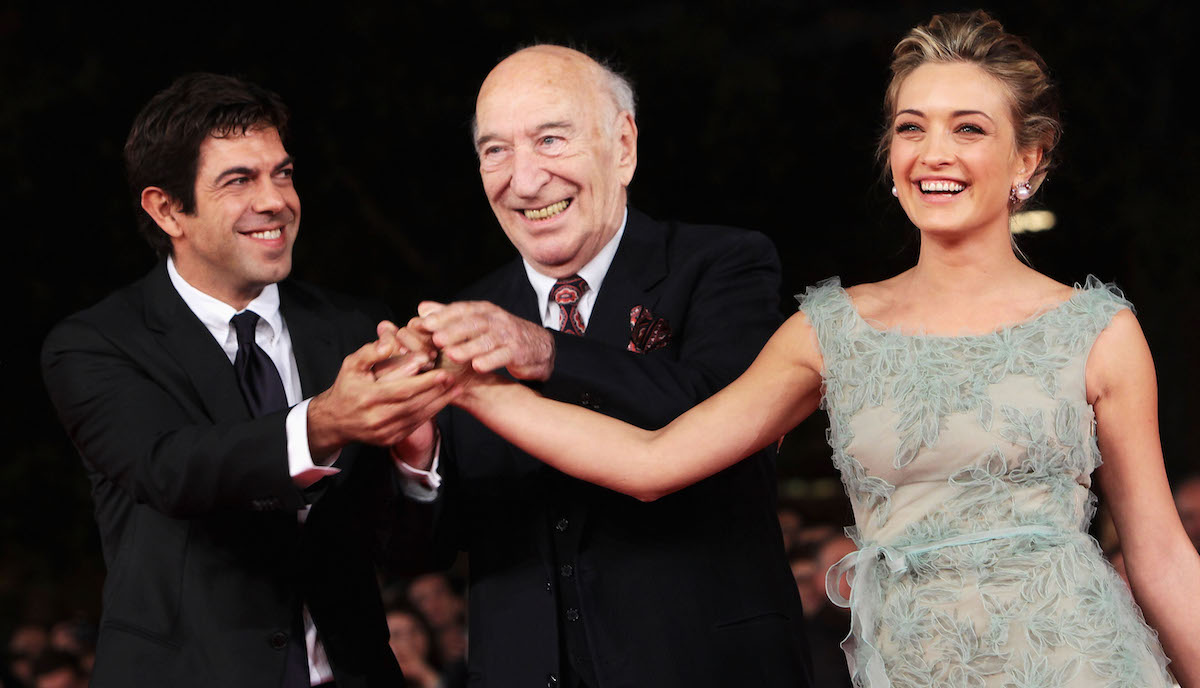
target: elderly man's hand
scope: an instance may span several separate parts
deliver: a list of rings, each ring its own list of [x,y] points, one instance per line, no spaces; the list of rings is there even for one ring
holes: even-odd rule
[[[409,326],[431,334],[433,342],[452,363],[470,365],[475,372],[485,373],[504,368],[516,379],[545,381],[553,370],[555,350],[553,336],[540,325],[518,317],[489,302],[471,301],[444,305],[433,302],[422,302],[418,308],[421,317],[411,322]]]

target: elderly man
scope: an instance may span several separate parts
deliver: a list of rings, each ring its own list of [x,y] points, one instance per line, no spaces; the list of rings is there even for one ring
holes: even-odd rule
[[[399,471],[385,453],[352,443],[393,444],[445,406],[444,372],[407,375],[425,362],[415,355],[388,381],[376,382],[372,366],[394,355],[393,341],[374,343],[377,308],[287,280],[300,217],[300,203],[292,181],[293,163],[284,146],[287,112],[277,95],[232,77],[196,73],[180,79],[152,99],[136,118],[125,147],[126,168],[144,234],[163,259],[146,276],[58,325],[44,342],[43,372],[52,400],[88,471],[108,573],[92,686],[305,687],[335,683],[341,688],[403,685],[403,678],[393,655],[375,578],[375,552],[407,553],[395,540],[409,507],[398,497]]]
[[[467,290],[464,301],[444,306],[423,303],[420,322],[449,360],[483,371],[503,369],[554,398],[576,402],[645,427],[659,427],[744,372],[777,324],[778,259],[770,242],[760,234],[727,228],[657,222],[625,204],[637,161],[637,134],[632,91],[626,81],[579,52],[556,46],[535,46],[506,58],[486,77],[477,100],[475,137],[483,186],[493,211],[521,257]],[[803,686],[808,674],[799,599],[783,553],[776,514],[773,454],[757,454],[720,474],[654,503],[645,503],[566,477],[513,448],[457,408],[440,417],[441,443],[438,471],[445,479],[438,534],[442,546],[470,553],[470,675],[480,686]],[[403,457],[419,469],[433,461],[431,448],[409,446]]]

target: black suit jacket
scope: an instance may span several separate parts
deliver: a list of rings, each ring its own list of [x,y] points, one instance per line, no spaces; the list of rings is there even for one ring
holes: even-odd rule
[[[340,687],[404,685],[390,648],[371,555],[388,539],[394,522],[412,507],[397,498],[398,475],[384,452],[349,445],[336,463],[343,470],[304,493],[291,482],[286,457],[285,410],[253,420],[246,408],[228,358],[171,285],[163,262],[144,278],[60,323],[46,338],[42,360],[44,378],[54,404],[88,471],[107,569],[93,686],[277,686],[282,676],[287,639],[298,604],[307,603]],[[336,377],[342,358],[372,338],[380,313],[367,313],[360,304],[302,284],[280,283],[281,310],[288,326],[305,397],[324,391]],[[299,525],[296,511],[315,499],[305,525]]]
[[[560,625],[583,623],[591,650],[598,688],[660,686],[805,686],[808,672],[799,597],[784,556],[777,517],[774,453],[765,450],[695,485],[650,504],[567,477],[510,446],[460,409],[442,415],[444,495],[438,520],[440,547],[470,552],[470,684],[485,686],[542,686],[559,671]],[[554,333],[557,355],[552,378],[540,386],[546,396],[584,405],[646,428],[660,427],[727,384],[747,368],[778,324],[779,264],[773,245],[761,234],[728,228],[661,223],[631,209],[620,247],[605,278],[583,337]],[[519,259],[473,286],[464,297],[489,300],[521,317],[540,323],[539,305]],[[631,309],[640,305],[667,322],[672,334],[666,346],[646,353],[631,353]],[[580,605],[576,622],[559,618],[555,600],[566,585],[576,586]],[[551,538],[568,538],[566,561],[555,561]],[[560,569],[564,562],[572,566],[569,577]]]

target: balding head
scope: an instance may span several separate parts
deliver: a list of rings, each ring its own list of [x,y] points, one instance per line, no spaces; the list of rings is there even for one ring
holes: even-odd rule
[[[611,113],[627,112],[636,119],[636,98],[629,80],[608,66],[577,50],[552,44],[538,44],[517,51],[498,64],[489,75],[481,87],[479,97],[483,96],[493,78],[503,76],[503,72],[521,65],[543,63],[552,68],[556,61],[566,75],[573,70],[589,79],[592,90],[605,94],[613,109]],[[472,122],[472,141],[477,140],[479,132],[477,116]]]
[[[495,67],[483,83],[477,100],[475,140],[485,192],[503,229],[525,259],[539,272],[556,278],[572,275],[591,260],[617,232],[624,217],[626,190],[636,166],[637,131],[632,111],[633,97],[627,82],[583,53],[562,46],[538,45],[514,53]]]

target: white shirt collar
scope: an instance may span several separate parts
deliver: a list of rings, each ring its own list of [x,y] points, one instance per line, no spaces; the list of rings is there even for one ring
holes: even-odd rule
[[[236,335],[233,334],[230,322],[233,316],[240,312],[222,301],[201,291],[190,284],[178,273],[172,257],[167,258],[167,271],[172,284],[185,303],[225,349],[231,340],[236,353]],[[269,342],[282,331],[283,323],[281,314],[278,288],[276,284],[268,284],[262,292],[243,309],[252,311],[260,317],[260,331],[264,323],[267,327],[266,333]]]
[[[576,273],[588,283],[588,289],[584,296],[588,301],[588,314],[590,314],[590,306],[599,290],[618,249],[628,218],[628,208],[626,208],[620,225],[617,232],[589,262]],[[526,260],[522,259],[527,276],[536,293],[543,323],[550,321],[551,311],[550,293],[557,279],[540,273]]]

